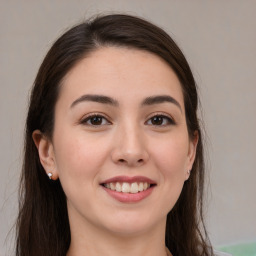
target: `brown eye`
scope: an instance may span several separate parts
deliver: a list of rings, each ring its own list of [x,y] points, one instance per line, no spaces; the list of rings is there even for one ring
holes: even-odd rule
[[[163,126],[175,124],[173,120],[170,117],[162,115],[155,115],[146,122],[148,125],[159,126]]]
[[[90,121],[92,125],[101,125],[103,120],[103,118],[99,116],[95,116],[95,117],[90,118]]]
[[[151,121],[153,125],[162,125],[164,120],[162,116],[156,116],[154,117],[153,117]]]
[[[88,117],[87,116],[84,120],[83,119],[81,123],[89,126],[99,126],[109,124],[111,123],[104,117],[100,115],[92,115]]]

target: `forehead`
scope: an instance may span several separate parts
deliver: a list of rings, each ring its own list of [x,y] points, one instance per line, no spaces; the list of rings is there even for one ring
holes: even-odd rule
[[[156,55],[146,51],[128,48],[118,47],[102,47],[92,52],[76,64],[67,74],[63,80],[60,94],[60,98],[67,96],[74,99],[84,94],[104,94],[115,98],[119,98],[124,95],[128,98],[131,97],[134,99],[143,97],[147,97],[158,94],[168,94],[176,98],[183,106],[183,97],[180,83],[176,75],[169,65],[162,59]]]

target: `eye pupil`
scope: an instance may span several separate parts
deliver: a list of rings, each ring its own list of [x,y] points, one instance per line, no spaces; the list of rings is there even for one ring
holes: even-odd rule
[[[100,125],[102,122],[102,117],[98,116],[95,116],[91,118],[91,123],[94,125]]]
[[[163,122],[163,117],[159,116],[156,116],[152,118],[152,124],[155,125],[161,125]]]

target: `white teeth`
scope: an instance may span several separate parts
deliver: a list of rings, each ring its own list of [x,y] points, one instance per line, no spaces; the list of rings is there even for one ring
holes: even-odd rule
[[[138,188],[138,189],[140,192],[144,190],[143,182],[140,182]]]
[[[105,187],[114,191],[126,193],[136,193],[141,192],[148,189],[150,186],[150,184],[146,182],[135,182],[131,183],[125,182],[110,182],[112,183],[108,183],[104,184]]]
[[[116,187],[114,183],[110,183],[110,188],[111,190],[115,190]]]
[[[144,181],[143,188],[145,191],[149,186],[149,184],[145,182]]]
[[[118,182],[117,181],[115,190],[119,192],[123,191],[122,190],[122,187],[120,183]]]
[[[130,192],[133,193],[138,193],[138,184],[136,183],[132,183],[131,185]]]
[[[129,193],[130,191],[130,187],[129,183],[124,182],[122,185],[122,192],[125,193]]]

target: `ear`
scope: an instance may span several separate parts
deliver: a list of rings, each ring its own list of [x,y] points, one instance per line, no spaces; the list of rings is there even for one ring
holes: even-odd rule
[[[53,145],[51,141],[39,130],[35,130],[32,135],[33,140],[38,150],[38,152],[40,160],[41,163],[44,168],[47,175],[50,173],[52,174],[52,179],[55,180],[58,178],[58,175],[56,171],[55,157],[54,154]]]
[[[185,178],[186,180],[189,179],[190,173],[190,172],[192,169],[194,161],[196,156],[197,144],[198,144],[199,136],[198,131],[195,131],[192,139],[190,139],[188,153],[186,168]]]

